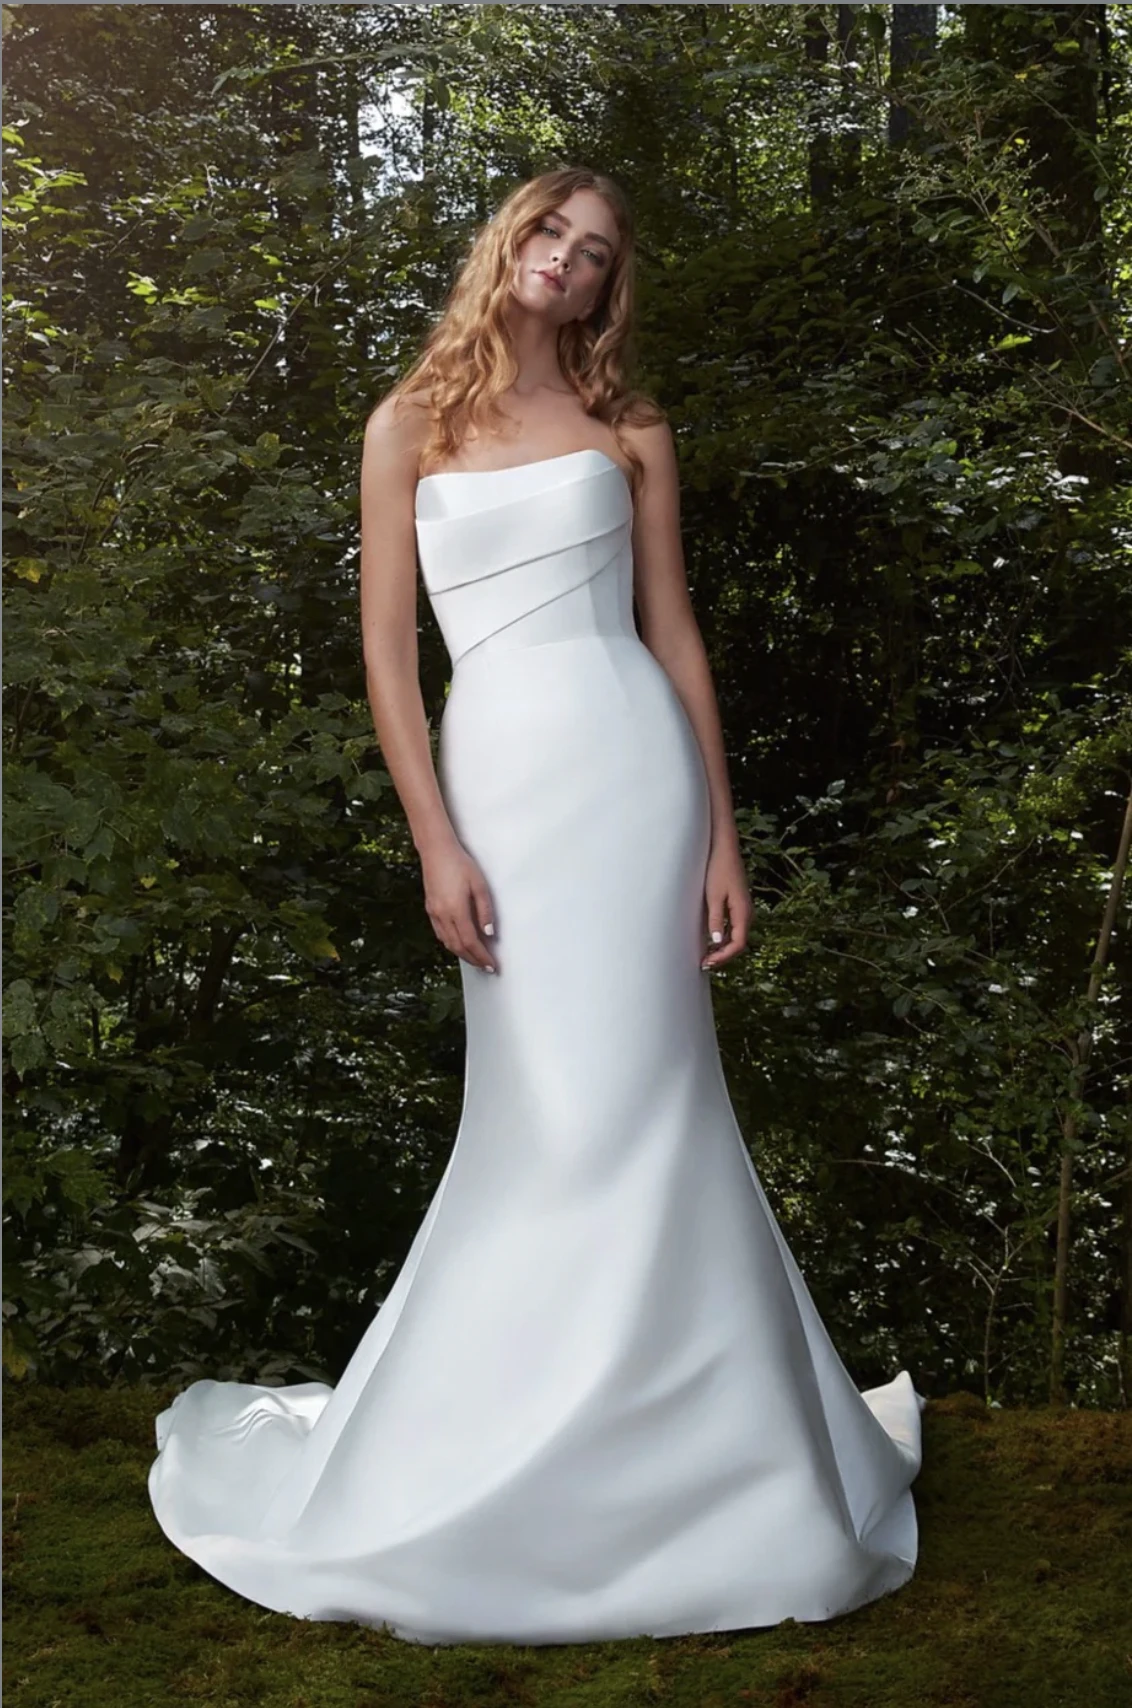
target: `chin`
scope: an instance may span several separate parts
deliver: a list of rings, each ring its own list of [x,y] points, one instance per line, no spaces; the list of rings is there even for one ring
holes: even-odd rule
[[[530,284],[526,284],[513,290],[514,295],[523,308],[530,312],[552,318],[557,318],[558,312],[565,307],[565,299],[557,297],[536,280]]]

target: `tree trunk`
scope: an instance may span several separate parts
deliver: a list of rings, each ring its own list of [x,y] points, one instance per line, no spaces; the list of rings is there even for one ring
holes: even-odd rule
[[[893,148],[918,140],[921,130],[919,122],[900,96],[901,85],[909,73],[913,73],[935,55],[938,6],[921,4],[892,4],[891,11],[889,72],[892,91],[888,108],[888,141]]]
[[[858,187],[861,169],[862,135],[856,113],[857,77],[855,62],[860,43],[858,13],[861,7],[856,4],[839,4],[837,10],[837,30],[841,85],[845,118],[839,149],[838,176],[841,193],[850,193]]]
[[[808,169],[811,210],[817,211],[830,205],[834,197],[834,172],[831,141],[824,116],[818,116],[809,148]],[[808,64],[816,68],[827,64],[829,35],[822,6],[812,6],[807,9],[804,22],[805,34],[805,54]],[[815,104],[820,109],[826,99],[824,81],[816,72],[807,80],[816,97]]]

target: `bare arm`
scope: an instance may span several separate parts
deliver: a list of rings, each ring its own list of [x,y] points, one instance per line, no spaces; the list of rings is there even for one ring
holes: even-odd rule
[[[419,426],[395,419],[391,406],[381,403],[367,422],[362,453],[360,602],[367,694],[381,751],[403,807],[422,863],[427,911],[437,935],[446,946],[471,964],[495,971],[493,960],[477,933],[483,928],[491,935],[492,902],[481,870],[459,841],[445,805],[433,763],[419,674],[417,630],[417,566],[415,518]]]
[[[408,819],[415,846],[421,855],[444,841],[456,840],[439,788],[431,753],[427,722],[419,680],[414,498],[417,475],[417,448],[383,403],[370,418],[365,431],[361,470],[361,554],[360,577],[361,621],[367,692],[379,745]]]
[[[681,538],[678,469],[671,432],[666,422],[638,432],[633,442],[644,463],[644,477],[638,499],[633,533],[634,587],[641,618],[642,639],[669,675],[685,707],[703,753],[710,788],[713,843],[737,835],[718,702],[703,641],[690,600]]]
[[[681,539],[678,468],[670,427],[664,421],[639,431],[633,439],[645,467],[637,502],[633,533],[634,587],[641,619],[642,640],[664,668],[683,703],[703,755],[711,803],[711,846],[705,882],[706,923],[714,944],[703,959],[705,969],[720,964],[745,948],[751,905],[735,819],[718,703],[706,651],[690,600]]]

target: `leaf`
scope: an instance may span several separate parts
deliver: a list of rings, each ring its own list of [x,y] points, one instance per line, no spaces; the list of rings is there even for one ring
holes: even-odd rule
[[[26,1375],[29,1368],[29,1357],[18,1345],[9,1324],[5,1322],[2,1329],[2,1356],[3,1368],[13,1377],[19,1379]]]
[[[9,1051],[10,1061],[15,1071],[22,1075],[42,1065],[47,1059],[47,1050],[43,1036],[39,1032],[18,1037],[13,1040]]]

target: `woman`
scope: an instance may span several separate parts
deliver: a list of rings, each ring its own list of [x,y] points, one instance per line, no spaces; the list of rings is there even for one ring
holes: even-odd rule
[[[195,1382],[159,1418],[150,1496],[165,1533],[215,1577],[261,1605],[315,1619],[357,1619],[414,1641],[579,1641],[828,1619],[900,1586],[913,1574],[918,1543],[910,1485],[920,1467],[920,1401],[907,1372],[862,1395],[840,1362],[775,1221],[735,1121],[721,1067],[705,970],[743,950],[750,912],[714,692],[684,579],[673,439],[660,411],[624,381],[633,305],[632,221],[616,184],[596,173],[564,169],[519,187],[478,235],[443,315],[414,367],[368,420],[362,463],[362,621],[369,691],[378,737],[421,855],[427,912],[440,939],[460,960],[468,1031],[464,1106],[449,1163],[397,1279],[336,1388]],[[416,666],[417,560],[453,665],[434,774]]]

